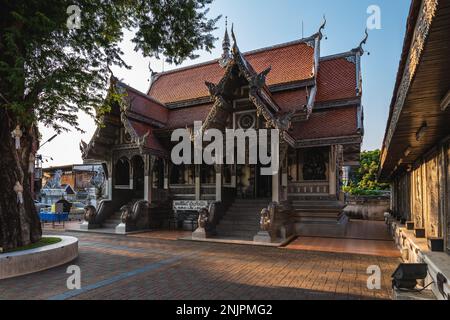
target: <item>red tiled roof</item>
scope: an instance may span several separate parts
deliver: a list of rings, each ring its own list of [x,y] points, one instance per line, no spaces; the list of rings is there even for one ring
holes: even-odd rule
[[[293,110],[298,110],[307,103],[306,94],[306,90],[302,88],[302,89],[293,90],[273,93],[272,96],[274,100],[280,108],[282,112],[289,112]]]
[[[153,150],[163,152],[161,153],[166,153],[165,149],[159,141],[158,138],[153,135],[153,128],[147,124],[146,124],[129,119],[128,119],[130,124],[136,132],[139,137],[143,137],[145,135],[149,132],[150,132],[147,138],[146,143],[146,147]]]
[[[355,105],[350,107],[343,107],[321,111],[313,112],[307,121],[293,123],[292,130],[290,133],[294,138],[303,140],[310,139],[325,138],[343,136],[349,136],[357,134],[357,108]]]
[[[303,42],[299,42],[248,53],[243,55],[258,73],[263,71],[271,65],[272,70],[269,74],[266,81],[267,85],[271,85],[294,82],[312,78],[313,77],[314,55],[314,49]],[[152,85],[148,94],[163,103],[170,103],[195,99],[210,96],[204,81],[215,83],[220,82],[225,70],[221,68],[216,60],[211,62],[195,66],[167,72],[160,74],[156,81]]]
[[[344,58],[333,59],[320,61],[320,65],[319,69],[317,83],[318,81],[318,88],[316,100],[318,102],[346,99],[347,98],[352,98],[356,96],[356,67],[354,63],[348,61]]]
[[[169,113],[168,109],[157,101],[134,89],[128,86],[126,86],[127,93],[129,101],[131,101],[131,111],[144,116],[160,122],[164,124],[167,122]]]
[[[193,125],[195,121],[200,121],[204,122],[208,115],[212,107],[212,104],[205,104],[202,105],[186,108],[175,109],[170,111],[169,118],[166,127],[167,129],[182,128],[187,126],[189,127]]]

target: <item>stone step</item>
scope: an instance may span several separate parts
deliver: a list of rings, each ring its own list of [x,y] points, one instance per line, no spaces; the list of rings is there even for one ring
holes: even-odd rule
[[[257,231],[254,233],[247,231],[241,231],[227,230],[217,231],[219,237],[226,237],[240,239],[247,239],[252,240],[254,235],[258,232]]]
[[[228,232],[228,231],[232,232],[236,231],[237,232],[246,232],[251,233],[253,234],[258,232],[260,228],[259,228],[258,224],[257,226],[251,225],[218,225],[216,229],[219,234],[221,234],[223,232]]]
[[[343,208],[330,207],[326,208],[328,207],[293,207],[294,212],[301,212],[320,213],[339,213],[343,211]]]
[[[113,223],[115,222],[109,223],[111,222],[106,222],[102,224],[102,228],[113,229],[117,227],[120,223],[121,222],[117,223]]]
[[[247,224],[250,225],[258,225],[260,220],[259,218],[253,219],[235,219],[227,217],[226,217],[220,221],[220,225],[224,224],[225,225]]]
[[[120,219],[121,217],[121,212],[116,212],[112,215],[111,215],[110,219]]]
[[[243,218],[247,218],[260,217],[260,211],[241,212],[237,211],[230,211],[232,212],[227,212],[225,216],[224,217],[230,216],[236,219]]]
[[[254,204],[233,204],[230,206],[230,210],[231,208],[242,209],[251,209],[255,208],[260,209],[267,208],[269,204],[267,203],[265,204],[256,205]]]
[[[262,209],[241,210],[239,209],[232,208],[227,211],[227,215],[247,216],[259,216],[260,213]]]

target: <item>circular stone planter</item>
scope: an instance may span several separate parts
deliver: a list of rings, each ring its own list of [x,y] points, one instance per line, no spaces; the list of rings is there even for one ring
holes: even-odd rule
[[[78,239],[73,237],[56,235],[55,237],[62,239],[59,243],[33,249],[15,252],[0,254],[0,280],[42,271],[62,265],[72,261],[78,257]]]

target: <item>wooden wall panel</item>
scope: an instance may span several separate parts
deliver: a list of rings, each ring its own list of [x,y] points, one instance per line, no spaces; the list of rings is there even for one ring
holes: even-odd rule
[[[439,184],[438,157],[436,154],[434,157],[428,160],[425,164],[425,179],[424,183],[425,197],[425,211],[426,223],[427,237],[439,237]]]
[[[412,172],[413,195],[412,196],[412,208],[415,226],[419,228],[424,228],[423,213],[422,178],[422,167],[419,167]]]
[[[446,218],[444,222],[446,226],[443,228],[446,229],[447,247],[447,252],[450,253],[450,144],[448,143],[446,147],[445,155],[445,165],[446,169],[445,176],[446,183],[445,198],[445,203],[444,210]]]

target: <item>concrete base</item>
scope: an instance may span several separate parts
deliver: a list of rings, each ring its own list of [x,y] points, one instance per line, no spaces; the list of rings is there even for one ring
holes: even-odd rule
[[[63,236],[51,236],[60,238],[61,242],[51,245],[34,249],[16,252],[0,254],[0,280],[2,279],[11,278],[41,271],[56,267],[72,261],[78,257],[78,239],[73,237]]]
[[[393,300],[423,300],[421,301],[437,300],[436,296],[435,296],[431,290],[426,290],[419,292],[408,292],[402,291],[398,289],[394,289],[393,292]]]
[[[272,238],[268,231],[259,231],[257,235],[254,236],[253,240],[254,242],[265,243],[270,243],[272,242]]]
[[[83,221],[80,225],[80,230],[87,230],[85,231],[95,229],[97,229],[101,227],[98,225],[91,224],[86,221]]]
[[[345,236],[348,224],[348,219],[344,214],[340,220],[341,221],[329,222],[318,222],[312,221],[308,222],[296,223],[295,228],[296,234],[300,236],[313,237],[343,237]]]
[[[126,225],[124,223],[120,223],[115,229],[116,234],[124,234],[128,233],[126,231]]]
[[[206,239],[207,237],[206,231],[205,228],[197,228],[192,234],[192,238],[195,239]]]

